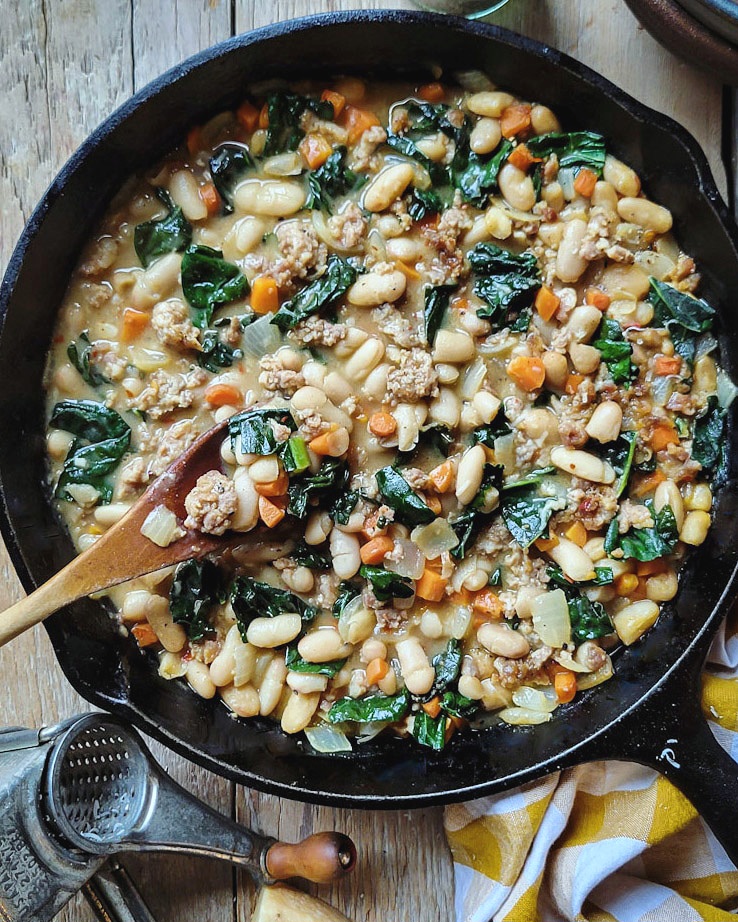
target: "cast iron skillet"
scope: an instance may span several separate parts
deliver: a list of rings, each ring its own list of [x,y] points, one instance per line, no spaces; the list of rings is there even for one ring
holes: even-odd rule
[[[34,588],[69,560],[74,551],[44,489],[44,418],[42,372],[57,309],[80,247],[115,190],[134,169],[151,163],[180,139],[189,124],[240,100],[249,82],[275,76],[327,75],[344,72],[427,80],[433,66],[486,70],[498,84],[553,106],[567,127],[597,129],[607,137],[609,148],[636,167],[652,197],[673,209],[678,237],[701,264],[704,295],[722,310],[718,333],[729,372],[738,361],[738,318],[732,293],[738,290],[737,233],[715,188],[705,158],[693,139],[675,123],[639,104],[599,76],[562,54],[499,28],[421,13],[375,11],[333,14],[285,23],[232,39],[185,62],[144,89],[102,125],[64,167],[32,217],[11,260],[0,295],[0,476],[3,534],[26,590]],[[404,808],[462,800],[505,789],[567,766],[599,758],[635,760],[659,768],[693,800],[736,859],[738,818],[732,806],[737,771],[702,719],[698,702],[699,674],[709,643],[731,601],[738,554],[737,431],[730,421],[730,480],[720,493],[708,541],[689,560],[678,597],[644,639],[617,657],[617,677],[560,708],[551,724],[532,728],[492,727],[484,731],[458,735],[444,753],[436,755],[409,742],[380,737],[348,756],[320,756],[267,720],[234,721],[220,702],[202,700],[181,683],[159,679],[153,659],[119,634],[100,603],[87,600],[69,608],[46,623],[64,674],[91,703],[118,713],[180,753],[221,774],[258,789],[305,801],[369,808]]]

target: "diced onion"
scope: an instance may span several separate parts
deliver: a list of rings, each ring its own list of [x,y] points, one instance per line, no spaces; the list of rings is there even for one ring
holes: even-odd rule
[[[502,464],[508,472],[512,473],[515,469],[514,433],[509,433],[498,437],[494,441],[494,445],[495,459],[498,464]]]
[[[511,725],[532,725],[541,724],[550,721],[552,715],[546,712],[533,710],[521,707],[509,707],[500,711],[498,716],[505,722]]]
[[[613,669],[611,660],[608,654],[606,662],[595,672],[577,676],[577,690],[584,690],[594,687],[610,679],[613,675]]]
[[[302,171],[303,167],[301,154],[297,151],[280,154],[270,157],[263,161],[262,165],[262,169],[265,174],[269,176],[290,176],[299,175]]]
[[[455,76],[459,84],[468,92],[475,93],[490,90],[494,90],[495,86],[488,76],[480,70],[458,71]]]
[[[234,668],[233,683],[237,688],[246,684],[251,678],[253,671],[253,658],[246,644],[239,637],[239,641],[233,646]]]
[[[339,617],[338,632],[344,642],[353,644],[362,642],[370,636],[376,625],[376,614],[365,606],[361,593],[345,605]]]
[[[245,328],[242,340],[242,347],[244,354],[257,359],[276,351],[282,342],[282,338],[277,326],[271,323],[273,314],[266,314]]]
[[[649,275],[654,277],[659,280],[663,280],[674,268],[674,261],[669,258],[666,254],[650,250],[646,250],[635,253],[635,264],[641,268]]]
[[[723,368],[718,368],[717,375],[717,396],[719,404],[723,409],[727,409],[732,403],[738,393],[738,389]]]
[[[366,249],[367,255],[372,257],[376,262],[385,262],[387,259],[386,247],[384,238],[377,228],[373,228],[368,234],[366,242]]]
[[[657,406],[666,406],[675,389],[675,380],[673,376],[654,376],[651,387],[653,403]]]
[[[179,526],[176,515],[163,504],[158,504],[148,515],[141,526],[140,533],[159,547],[165,548],[186,533]]]
[[[373,739],[383,731],[387,726],[387,722],[375,721],[362,724],[361,727],[361,732],[356,738],[357,743],[360,744],[367,742]]]
[[[455,569],[451,578],[451,586],[454,591],[459,592],[467,578],[479,568],[476,556],[467,556]]]
[[[158,673],[162,678],[169,680],[181,677],[186,673],[187,667],[187,663],[182,659],[181,654],[164,651],[160,656]]]
[[[348,752],[352,751],[351,743],[344,733],[338,729],[328,724],[323,724],[316,727],[309,727],[305,729],[305,735],[312,748],[318,752],[325,753]]]
[[[480,357],[467,367],[464,373],[461,386],[461,396],[465,399],[471,399],[478,393],[487,374],[487,367],[484,361]]]
[[[312,209],[311,216],[313,226],[319,238],[328,246],[338,252],[345,253],[349,253],[356,252],[356,247],[349,248],[342,245],[338,239],[331,234],[326,220],[322,212],[316,209]]]
[[[571,641],[571,625],[567,600],[562,588],[551,591],[545,592],[533,599],[531,605],[534,627],[539,636],[544,643],[554,648],[559,648]]]
[[[568,202],[572,200],[576,197],[576,192],[574,188],[574,184],[576,177],[576,172],[572,167],[559,169],[557,179],[562,189],[564,197]]]
[[[558,663],[565,668],[578,673],[588,673],[591,671],[587,667],[580,663],[567,651],[561,650],[552,658]]]
[[[706,332],[697,339],[695,349],[695,360],[718,349],[719,345],[717,340],[710,332]]]
[[[428,525],[418,526],[413,529],[410,537],[427,559],[435,559],[458,545],[459,539],[446,518],[438,517]]]
[[[401,576],[416,580],[422,576],[425,568],[426,557],[415,543],[407,539],[395,538],[395,551],[399,560],[394,560],[387,556],[383,562],[387,569]]]
[[[553,712],[558,705],[558,700],[552,686],[545,689],[539,689],[528,686],[521,686],[513,691],[512,698],[514,704],[520,708],[547,713]]]
[[[139,370],[146,373],[152,372],[162,368],[169,362],[169,356],[159,351],[137,347],[131,348],[131,363]]]
[[[459,605],[452,609],[453,613],[450,618],[446,619],[447,627],[451,637],[455,639],[460,640],[464,638],[470,626],[472,615],[472,610],[470,605]]]

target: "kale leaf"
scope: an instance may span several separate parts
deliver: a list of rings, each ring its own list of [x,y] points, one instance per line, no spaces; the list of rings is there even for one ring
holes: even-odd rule
[[[479,707],[479,702],[468,698],[462,695],[458,692],[451,691],[447,691],[442,695],[441,702],[441,707],[444,712],[450,715],[467,719],[475,714]]]
[[[336,660],[318,663],[307,662],[299,653],[296,645],[289,644],[286,650],[285,657],[285,663],[289,671],[304,674],[312,674],[323,675],[333,678],[346,662],[346,659]]]
[[[323,211],[331,215],[333,199],[341,196],[361,187],[367,179],[351,170],[346,165],[347,148],[343,145],[335,148],[322,165],[318,169],[308,172],[308,199],[305,207]]]
[[[436,717],[432,717],[421,709],[415,713],[413,724],[413,736],[419,744],[437,751],[443,750],[445,743],[445,733],[446,719],[444,714],[440,713]]]
[[[461,192],[464,200],[479,208],[483,208],[487,206],[489,195],[499,190],[497,180],[501,168],[514,147],[509,140],[504,140],[492,156],[482,157],[474,153],[469,153],[465,166],[454,173],[454,183]]]
[[[720,407],[716,396],[709,396],[705,410],[695,421],[692,449],[692,458],[702,465],[703,471],[709,476],[723,467],[726,454],[725,434],[726,412]]]
[[[362,593],[362,586],[358,583],[345,580],[339,584],[337,597],[332,607],[332,613],[335,618],[339,618],[348,604],[348,603]]]
[[[289,554],[289,557],[299,565],[313,569],[329,569],[331,566],[331,557],[325,552],[320,550],[316,547],[307,545],[303,538]]]
[[[557,154],[560,169],[572,167],[586,167],[600,177],[604,167],[606,155],[605,141],[602,136],[593,132],[580,131],[568,133],[551,133],[537,136],[526,141],[526,145],[533,156],[547,159],[551,154]]]
[[[608,555],[612,555],[612,550],[622,549],[624,559],[633,558],[644,562],[660,558],[674,552],[678,538],[678,530],[673,512],[670,506],[666,505],[657,513],[652,501],[648,500],[645,504],[649,510],[654,521],[654,526],[646,528],[632,528],[624,534],[619,534],[617,518],[613,519],[606,534],[604,548]]]
[[[592,640],[611,634],[613,629],[609,616],[601,603],[591,600],[581,592],[582,587],[607,585],[613,582],[612,569],[604,567],[595,568],[596,578],[589,581],[573,584],[566,578],[558,565],[550,564],[546,571],[552,583],[561,588],[566,596],[572,632],[572,639],[578,645],[587,640]]]
[[[291,481],[288,491],[289,500],[287,510],[290,514],[298,518],[304,518],[307,514],[310,501],[316,498],[320,498],[330,503],[332,499],[344,491],[350,479],[350,474],[346,461],[339,459],[324,460],[318,472],[313,475],[304,475]]]
[[[361,497],[360,491],[348,491],[338,496],[329,510],[329,514],[332,520],[338,524],[343,525],[348,524],[349,519]]]
[[[456,681],[460,675],[462,656],[460,644],[458,640],[452,638],[448,642],[446,648],[431,659],[436,675],[433,688],[433,694],[440,694]]]
[[[332,307],[356,280],[357,270],[348,262],[331,253],[324,274],[303,288],[291,299],[283,304],[270,320],[283,332],[293,328],[296,324],[324,308]]]
[[[174,622],[183,625],[191,642],[201,640],[206,632],[212,629],[208,621],[208,615],[213,606],[221,600],[220,574],[216,565],[210,560],[196,560],[192,559],[179,564],[175,571],[169,594],[169,604]]]
[[[70,361],[80,374],[85,382],[95,387],[108,382],[107,378],[101,373],[92,360],[92,354],[93,346],[89,340],[88,331],[86,330],[81,333],[76,341],[70,342],[67,349],[67,354]]]
[[[220,338],[216,329],[208,329],[203,333],[201,341],[202,349],[197,355],[198,365],[215,374],[225,367],[231,367],[233,363],[243,358],[243,351],[224,342]]]
[[[239,451],[244,454],[268,455],[276,453],[283,443],[278,443],[271,422],[288,427],[291,431],[295,431],[297,427],[290,412],[285,409],[265,408],[267,409],[249,410],[236,414],[229,419],[228,426],[231,442],[234,453]]]
[[[134,247],[141,263],[146,268],[159,257],[168,253],[181,251],[190,245],[192,237],[192,228],[179,206],[175,206],[168,192],[162,188],[156,188],[156,194],[168,211],[166,217],[154,219],[137,225],[134,232]]]
[[[353,722],[365,723],[376,722],[394,722],[403,718],[409,711],[411,702],[410,694],[404,689],[393,696],[373,695],[357,699],[345,697],[335,702],[328,713],[327,719],[330,723]]]
[[[521,547],[526,548],[539,538],[547,534],[549,520],[558,502],[557,498],[541,495],[536,487],[528,487],[507,496],[502,503],[502,515],[506,525],[515,540]]]
[[[531,305],[541,284],[536,257],[530,250],[520,254],[508,252],[494,244],[484,242],[476,245],[469,253],[469,262],[478,277],[474,284],[474,293],[489,305],[477,310],[478,316],[490,320],[497,329],[516,324],[521,318],[520,312]],[[524,329],[528,326],[529,316],[525,316]]]
[[[266,102],[268,121],[267,135],[263,153],[268,156],[283,152],[295,150],[304,136],[304,132],[301,127],[301,119],[304,112],[312,110],[320,119],[329,120],[334,119],[334,110],[331,103],[280,90],[269,95]]]
[[[243,176],[256,166],[246,145],[234,142],[226,142],[217,147],[214,154],[210,159],[209,166],[213,182],[223,202],[223,212],[228,214],[233,212],[233,197],[235,188]]]
[[[434,189],[429,189],[423,190],[413,187],[411,200],[408,206],[408,213],[414,222],[418,222],[431,215],[438,214],[443,210],[444,204],[440,195]]]
[[[378,601],[389,601],[394,598],[411,598],[414,593],[410,580],[382,567],[362,564],[359,571],[360,576],[370,582],[374,594]]]
[[[649,299],[654,308],[654,324],[667,329],[677,354],[692,364],[695,357],[697,335],[711,328],[716,311],[705,301],[682,292],[675,288],[652,277],[649,281],[651,288]]]
[[[603,317],[592,345],[601,353],[602,359],[606,364],[613,380],[616,384],[629,385],[638,377],[638,367],[631,362],[632,348],[630,343],[626,341],[620,324],[614,319]]]
[[[456,559],[463,559],[470,548],[484,523],[486,517],[493,511],[501,489],[504,473],[504,467],[500,465],[486,464],[484,469],[482,483],[478,492],[465,511],[450,523],[459,541],[457,545],[451,551],[451,555]]]
[[[455,285],[426,286],[424,296],[424,321],[426,341],[432,348],[436,335],[442,324],[452,293],[458,287]]]
[[[399,471],[390,465],[376,472],[375,476],[378,489],[385,503],[395,511],[397,521],[410,527],[428,524],[436,519],[436,515],[412,488]]]
[[[223,259],[222,252],[203,245],[191,245],[185,250],[181,266],[181,276],[183,293],[194,313],[193,323],[203,330],[209,326],[215,309],[245,296],[249,290],[249,283],[236,265]]]
[[[620,497],[625,491],[633,464],[637,440],[637,431],[622,431],[616,440],[603,446],[600,452],[602,458],[612,466],[618,476],[617,482],[612,486],[616,496]]]
[[[268,584],[245,576],[239,576],[233,581],[230,592],[230,600],[242,638],[246,642],[248,626],[256,617],[275,617],[284,613],[298,613],[305,623],[313,620],[317,614],[317,609],[313,606],[309,605],[297,596],[289,591],[275,588]]]

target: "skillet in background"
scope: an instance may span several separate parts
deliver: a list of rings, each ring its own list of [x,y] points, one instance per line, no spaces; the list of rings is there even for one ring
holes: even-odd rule
[[[191,124],[240,101],[250,81],[350,73],[426,81],[439,64],[447,77],[457,70],[482,69],[500,85],[552,106],[566,127],[595,129],[606,136],[609,149],[635,167],[650,195],[673,211],[677,238],[698,262],[704,280],[701,292],[718,310],[722,362],[734,379],[738,377],[738,309],[731,295],[738,290],[738,236],[696,141],[674,122],[640,104],[594,72],[561,53],[497,27],[428,14],[394,11],[333,13],[282,23],[231,39],[184,62],[145,88],[102,124],[67,163],[32,216],[11,259],[0,294],[0,528],[25,588],[30,591],[63,566],[75,552],[44,487],[45,465],[43,370],[59,304],[79,251],[113,194],[134,170],[150,164],[177,143]],[[63,671],[76,690],[94,704],[114,712],[183,755],[220,774],[261,790],[309,802],[382,809],[452,802],[503,790],[571,765],[599,758],[635,760],[660,769],[690,797],[733,857],[738,862],[738,809],[734,805],[738,769],[714,738],[699,710],[699,675],[709,644],[732,600],[738,557],[738,447],[733,410],[729,422],[730,478],[717,497],[709,539],[688,559],[678,596],[643,640],[616,656],[616,677],[559,708],[550,724],[530,728],[499,726],[458,735],[440,755],[401,740],[379,737],[346,755],[316,755],[301,738],[286,736],[271,720],[234,721],[219,700],[203,701],[182,683],[160,679],[154,658],[121,634],[101,603],[86,599],[48,619],[47,628]]]

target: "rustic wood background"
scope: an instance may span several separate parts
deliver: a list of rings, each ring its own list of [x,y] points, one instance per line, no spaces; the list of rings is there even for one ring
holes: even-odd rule
[[[0,66],[2,98],[0,105],[0,262],[4,268],[23,224],[54,174],[89,132],[131,94],[172,65],[215,42],[275,21],[326,10],[413,6],[406,0],[135,0],[0,0]],[[353,836],[360,849],[360,863],[352,879],[321,894],[354,920],[430,922],[453,918],[452,865],[443,834],[441,808],[415,812],[354,812],[307,806],[255,793],[215,776],[155,745],[153,750],[172,776],[218,809],[269,834],[293,840],[318,830],[337,828]],[[728,191],[727,173],[736,169],[730,139],[734,99],[718,80],[673,58],[639,27],[622,0],[513,0],[493,21],[553,45],[592,66],[638,98],[682,122],[701,141],[724,195]],[[153,857],[126,861],[159,922],[249,922],[254,895],[251,879],[215,862]],[[19,724],[38,727],[89,708],[70,688],[57,665],[44,631],[39,627],[0,652],[3,692],[0,707],[0,725]],[[0,545],[0,611],[23,594],[4,548]],[[94,915],[79,896],[59,917],[63,922],[90,922]]]

